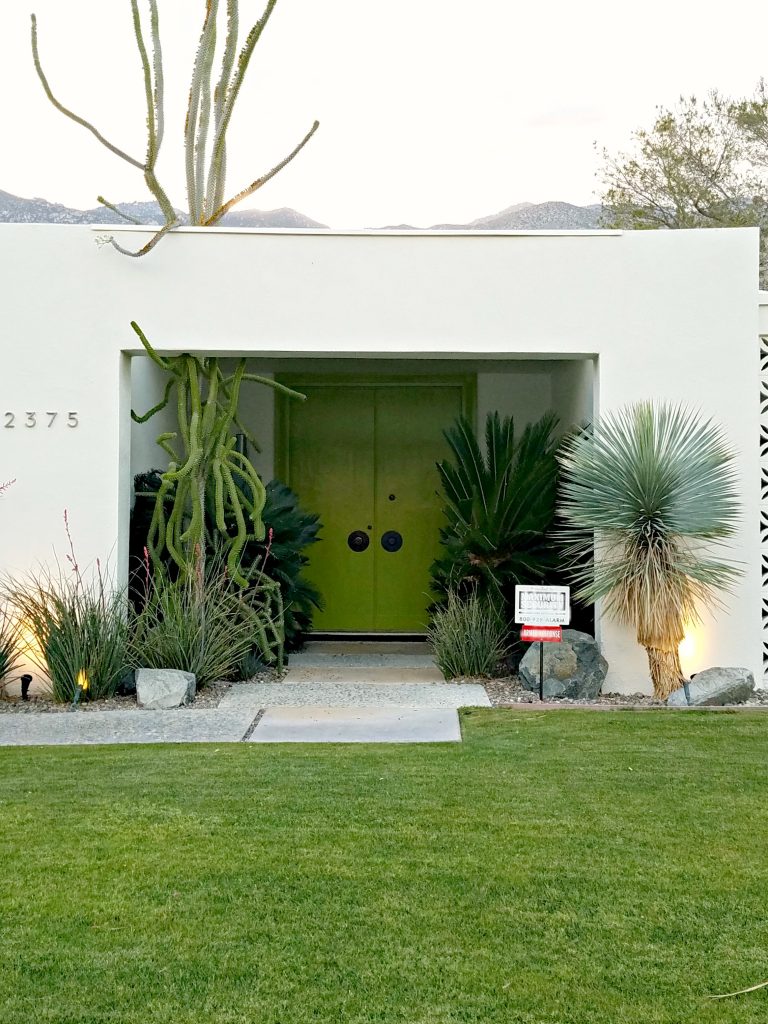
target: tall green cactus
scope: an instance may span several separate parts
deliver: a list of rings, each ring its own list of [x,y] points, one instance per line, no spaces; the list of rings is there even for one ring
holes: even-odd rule
[[[205,518],[206,498],[212,503],[217,534],[227,549],[227,565],[231,578],[244,587],[251,582],[241,569],[241,555],[248,540],[264,540],[265,528],[261,515],[266,497],[264,485],[248,458],[236,449],[235,426],[257,451],[258,444],[240,420],[238,408],[241,387],[244,382],[261,383],[299,400],[306,397],[271,379],[246,372],[246,359],[239,360],[233,374],[225,374],[217,357],[198,357],[187,354],[165,357],[158,354],[136,322],[131,324],[151,360],[169,375],[162,400],[144,414],[130,413],[136,423],[146,422],[168,405],[175,390],[178,431],[163,433],[156,440],[171,459],[162,479],[146,544],[154,565],[160,568],[165,551],[187,577],[199,572],[201,559],[204,567],[207,543]],[[227,530],[227,510],[237,526],[234,535]],[[237,487],[237,479],[249,486]]]
[[[239,0],[226,0],[227,27],[216,86],[211,90],[219,13],[219,0],[205,0],[205,12],[199,45],[193,67],[184,132],[185,160],[189,224],[213,227],[235,205],[254,193],[290,163],[312,137],[319,126],[317,121],[293,150],[267,172],[225,201],[227,133],[235,104],[256,46],[278,1],[268,0],[261,17],[250,30],[238,56]],[[182,223],[156,175],[156,165],[164,134],[164,77],[157,0],[149,0],[150,48],[146,44],[138,0],[130,0],[135,38],[142,66],[147,116],[147,148],[144,161],[132,156],[112,143],[91,123],[62,104],[53,94],[40,61],[36,15],[31,14],[31,37],[34,66],[48,98],[60,112],[92,133],[107,149],[142,172],[148,188],[159,204],[165,223],[146,245],[135,252],[122,248],[111,235],[106,240],[124,255],[141,256],[149,252],[166,233]],[[97,201],[130,221],[137,222],[99,195]]]

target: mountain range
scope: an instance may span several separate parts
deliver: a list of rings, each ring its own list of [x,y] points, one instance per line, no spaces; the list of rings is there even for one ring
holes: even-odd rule
[[[603,208],[598,204],[580,206],[557,201],[534,204],[525,202],[512,205],[497,213],[462,224],[456,223],[436,224],[425,230],[578,230],[599,228]],[[115,224],[127,222],[104,205],[82,211],[39,198],[27,199],[0,190],[0,223]],[[329,227],[293,209],[283,208],[267,211],[245,209],[227,213],[220,224],[233,227],[301,229],[320,229]],[[141,224],[161,224],[163,219],[156,202],[128,202],[117,204],[118,209]],[[383,230],[423,230],[410,224],[387,225]],[[183,211],[177,211],[183,223]]]

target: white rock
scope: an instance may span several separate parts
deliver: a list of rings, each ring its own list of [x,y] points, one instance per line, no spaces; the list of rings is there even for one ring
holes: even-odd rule
[[[753,674],[747,668],[727,667],[714,667],[695,674],[688,685],[691,706],[720,706],[744,702],[752,696],[755,686]],[[666,703],[671,706],[688,706],[689,702],[686,697],[685,687],[673,691]]]
[[[136,672],[136,691],[138,705],[145,708],[157,710],[177,708],[191,701],[196,691],[196,678],[194,674],[180,670],[139,668]]]

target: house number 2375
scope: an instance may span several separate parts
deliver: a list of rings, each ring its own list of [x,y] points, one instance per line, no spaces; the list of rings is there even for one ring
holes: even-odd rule
[[[76,428],[79,424],[79,415],[77,411],[64,413],[57,411],[48,411],[39,413],[35,411],[28,411],[21,413],[6,411],[4,415],[4,429],[14,429],[18,426],[29,429],[34,429],[40,426],[52,428],[56,425],[61,424],[69,428]]]

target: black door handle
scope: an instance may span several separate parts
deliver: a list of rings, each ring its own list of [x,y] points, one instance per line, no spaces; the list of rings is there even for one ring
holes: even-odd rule
[[[367,533],[361,530],[351,532],[346,540],[350,549],[355,552],[361,552],[367,549],[370,543],[370,539]]]
[[[385,532],[381,538],[381,545],[384,550],[391,553],[399,551],[403,545],[403,539],[400,533],[394,530]]]

